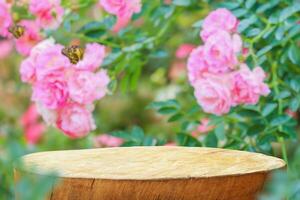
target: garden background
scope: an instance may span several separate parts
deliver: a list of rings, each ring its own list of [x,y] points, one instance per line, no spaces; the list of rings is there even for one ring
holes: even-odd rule
[[[101,67],[107,70],[110,80],[108,94],[95,104],[93,114],[97,128],[85,137],[73,139],[69,137],[56,128],[48,126],[36,114],[36,109],[31,101],[31,87],[20,80],[20,64],[26,57],[19,54],[14,47],[14,40],[1,37],[0,44],[0,193],[0,199],[14,199],[14,189],[25,195],[21,199],[41,199],[51,187],[49,179],[38,180],[24,177],[16,186],[13,181],[13,165],[22,165],[15,160],[22,155],[33,152],[55,150],[97,148],[116,146],[139,146],[162,145],[197,146],[216,147],[258,152],[283,158],[288,162],[287,170],[276,172],[260,198],[265,200],[300,199],[300,158],[299,135],[300,79],[300,2],[296,0],[258,0],[214,1],[204,0],[142,1],[141,11],[133,14],[128,25],[118,32],[111,31],[116,21],[116,16],[109,14],[94,0],[62,0],[61,5],[65,11],[62,22],[57,29],[41,29],[43,38],[53,37],[61,45],[79,44],[83,45],[89,42],[96,42],[107,46],[108,52]],[[238,28],[247,50],[245,61],[250,67],[261,66],[266,73],[265,81],[271,90],[270,94],[261,98],[256,105],[242,105],[232,108],[229,113],[219,116],[205,113],[197,102],[187,76],[186,67],[190,49],[203,44],[199,35],[204,17],[217,8],[228,8],[240,21]],[[17,1],[11,10],[15,18],[24,19],[32,19],[33,17],[26,8],[26,3],[19,6]],[[24,123],[30,116],[34,118],[30,123]]]

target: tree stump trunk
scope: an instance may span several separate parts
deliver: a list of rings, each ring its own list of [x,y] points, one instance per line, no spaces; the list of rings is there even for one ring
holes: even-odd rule
[[[127,200],[131,199],[138,200],[211,200],[255,200],[256,196],[261,190],[269,173],[275,169],[283,168],[285,164],[283,160],[261,154],[232,150],[209,148],[185,147],[122,147],[116,148],[77,150],[43,152],[26,155],[22,158],[25,166],[21,169],[15,169],[16,182],[23,173],[34,174],[38,176],[42,176],[50,172],[55,171],[59,173],[60,183],[54,187],[48,197],[51,200],[82,200],[86,199],[97,200]],[[35,166],[34,170],[30,167]]]

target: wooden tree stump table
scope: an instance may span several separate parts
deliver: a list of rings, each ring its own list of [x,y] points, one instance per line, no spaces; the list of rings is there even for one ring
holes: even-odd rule
[[[121,147],[115,148],[43,152],[26,155],[23,159],[25,167],[21,169],[15,169],[15,176],[20,177],[23,173],[34,174],[38,176],[42,176],[52,171],[58,172],[61,182],[55,186],[49,195],[48,199],[55,200],[82,200],[86,199],[99,200],[191,200],[251,200],[255,199],[257,194],[262,188],[269,173],[273,170],[283,168],[286,164],[280,159],[260,154],[240,151],[210,148],[184,147]],[[33,171],[31,166],[35,166]]]

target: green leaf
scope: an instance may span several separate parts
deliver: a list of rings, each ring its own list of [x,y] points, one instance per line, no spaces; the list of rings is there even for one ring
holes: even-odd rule
[[[144,137],[144,132],[140,127],[136,126],[134,126],[131,131],[131,136],[132,134],[133,139],[140,141],[142,141]]]
[[[157,111],[161,114],[172,114],[177,112],[179,110],[175,107],[163,107],[161,108]]]
[[[279,26],[275,32],[275,37],[277,40],[281,40],[283,38],[284,34],[285,31],[284,26]]]
[[[189,6],[191,4],[191,0],[173,0],[172,3],[177,6]]]
[[[197,28],[201,28],[203,23],[203,20],[202,19],[198,21],[193,24],[192,27]]]
[[[200,142],[197,139],[190,135],[185,133],[178,133],[176,139],[177,139],[177,143],[182,146],[193,146],[191,147],[197,146],[195,147],[199,146],[202,146]]]
[[[241,20],[238,27],[238,31],[241,32],[242,32],[246,29],[251,25],[255,23],[257,21],[257,17],[254,15],[251,16],[251,17]]]
[[[209,147],[217,147],[218,145],[218,139],[215,134],[214,132],[210,132],[205,138],[205,142],[204,140],[206,146]]]
[[[256,57],[259,57],[265,54],[273,48],[273,46],[271,45],[269,45],[259,50],[256,55],[258,56]]]
[[[226,138],[225,134],[225,130],[224,123],[221,123],[217,125],[214,130],[216,136],[218,140],[224,140]]]
[[[300,78],[299,77],[295,79],[293,79],[291,80],[289,86],[290,84],[290,86],[295,92],[299,92],[300,90]]]
[[[97,38],[105,34],[109,30],[110,30],[115,23],[115,18],[113,17],[108,17],[103,20],[99,22],[100,21],[93,21],[86,24],[82,27],[80,28],[78,32],[80,33],[84,33],[85,35],[93,38]]]
[[[240,4],[239,2],[223,2],[219,4],[219,7],[224,8],[226,8],[230,10],[237,8],[241,5]]]
[[[275,27],[272,27],[263,35],[263,39],[266,39],[267,38],[272,34],[275,29]]]
[[[273,126],[279,126],[284,124],[288,122],[291,118],[290,116],[286,115],[280,115],[276,117],[271,120],[270,125]]]
[[[248,10],[246,9],[240,8],[238,9],[237,9],[233,11],[232,11],[235,16],[238,17],[238,18],[243,16],[248,13]]]
[[[131,135],[127,132],[123,131],[116,131],[112,132],[109,134],[115,137],[121,138],[125,140],[131,140],[132,139]]]
[[[246,0],[245,5],[245,6],[247,9],[251,9],[253,7],[256,2],[256,0]]]
[[[253,37],[257,35],[261,32],[261,29],[257,28],[254,28],[250,29],[248,32],[247,30],[246,36],[249,37]]]
[[[149,109],[157,109],[157,110],[163,107],[174,107],[178,109],[180,108],[180,105],[176,99],[169,99],[171,100],[163,101],[159,101],[150,103],[146,108]]]
[[[287,38],[291,38],[299,34],[300,32],[300,24],[298,24],[294,26],[288,31]]]
[[[262,13],[268,10],[273,8],[274,7],[279,4],[280,0],[271,0],[269,1],[268,1],[264,3],[262,3],[262,5],[258,7],[259,8],[255,11],[258,13]]]
[[[288,56],[290,60],[293,64],[296,64],[300,63],[300,54],[299,47],[298,47],[294,44],[292,44],[289,49],[288,52]]]
[[[265,125],[261,124],[256,124],[252,126],[247,130],[247,135],[252,136],[257,135],[261,133],[265,130]]]
[[[300,3],[295,3],[295,4],[288,7],[282,10],[279,17],[279,22],[282,22],[287,19],[287,18],[300,11]]]
[[[286,90],[279,93],[279,94],[275,96],[275,99],[283,99],[288,97],[292,94],[288,91]]]
[[[290,103],[290,106],[289,106],[292,111],[295,112],[298,110],[300,103],[299,99],[297,98],[293,98]]]
[[[256,118],[261,116],[259,112],[253,110],[243,109],[242,110],[238,112],[238,116],[239,115],[245,118]]]
[[[180,120],[183,116],[184,115],[180,113],[176,113],[178,114],[175,114],[168,119],[168,122],[174,122]]]
[[[269,103],[267,104],[266,104],[262,110],[262,115],[265,117],[272,113],[277,107],[277,104],[275,103]]]

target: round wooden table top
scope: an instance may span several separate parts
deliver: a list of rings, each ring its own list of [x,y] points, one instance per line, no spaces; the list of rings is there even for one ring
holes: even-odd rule
[[[248,174],[253,173],[270,171],[276,169],[285,167],[285,162],[281,159],[257,153],[253,153],[241,151],[212,148],[188,147],[165,147],[126,147],[79,150],[54,151],[29,154],[23,157],[25,166],[24,171],[40,174],[48,173],[53,171],[58,173],[60,177],[71,178],[87,178],[100,179],[123,180],[146,180],[169,179],[201,178]]]

